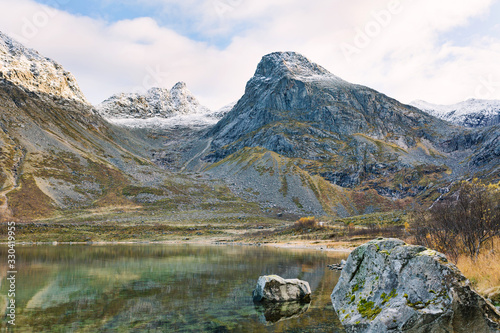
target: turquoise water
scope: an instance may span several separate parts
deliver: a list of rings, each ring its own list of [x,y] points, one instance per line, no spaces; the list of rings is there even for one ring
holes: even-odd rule
[[[327,257],[326,252],[289,250],[259,247],[231,246],[153,245],[107,245],[103,246],[63,245],[59,246],[47,246],[17,247],[17,264],[16,296],[17,312],[15,332],[342,332],[341,326],[331,304],[329,297],[339,277],[339,273],[327,269],[327,264],[336,263],[347,256]],[[290,304],[273,308],[260,306],[253,303],[251,294],[259,275],[277,274],[285,278],[299,278],[309,282],[313,291],[311,304]],[[5,314],[7,289],[5,265],[0,264],[2,277],[0,303]],[[1,247],[0,251],[2,260],[6,262],[7,248]],[[1,326],[7,327],[4,319]]]

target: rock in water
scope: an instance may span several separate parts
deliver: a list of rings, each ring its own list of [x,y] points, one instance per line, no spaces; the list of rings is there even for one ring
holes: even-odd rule
[[[332,302],[340,320],[348,332],[408,332],[417,333],[431,332],[435,333],[444,332],[466,333],[499,332],[500,314],[491,304],[471,289],[468,281],[453,264],[449,263],[444,255],[421,246],[413,246],[396,239],[377,239],[369,242],[359,247],[352,252],[347,261],[340,278],[331,296]]]
[[[271,275],[267,276],[260,276],[258,280],[256,288],[253,292],[253,300],[256,302],[277,302],[300,301],[306,302],[311,300],[310,299],[311,290],[308,282],[297,279],[284,279],[276,275]]]

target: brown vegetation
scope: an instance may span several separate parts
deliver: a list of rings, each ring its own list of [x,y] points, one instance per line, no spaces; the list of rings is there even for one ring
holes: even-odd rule
[[[364,228],[354,228],[348,229],[348,234],[347,232],[348,237],[365,237],[370,239],[379,237],[390,238],[403,238],[405,235],[405,231],[403,226],[398,225],[380,226],[375,224],[371,224]]]
[[[493,242],[493,247],[486,249],[474,260],[467,255],[463,255],[458,258],[457,265],[462,272],[471,282],[477,291],[489,298],[498,305],[500,305],[500,238],[496,238]]]
[[[448,255],[450,259],[454,261],[465,276],[469,279],[476,290],[496,303],[500,305],[500,183],[486,185],[477,180],[469,182],[462,182],[453,194],[446,197],[434,205],[431,209],[415,211],[410,215],[408,229],[412,235],[412,240],[416,243],[435,249]]]
[[[457,191],[436,203],[431,209],[416,211],[410,216],[410,230],[415,238],[416,243],[435,249],[446,254],[456,262],[460,256],[464,255],[477,261],[483,248],[492,246],[493,239],[500,235],[500,183],[496,185],[485,185],[476,179],[471,182],[462,182]]]
[[[296,221],[293,226],[293,229],[297,230],[306,229],[316,229],[320,227],[318,222],[315,217],[303,217]]]
[[[13,191],[8,194],[9,207],[12,211],[14,216],[21,219],[28,219],[26,220],[48,217],[54,213],[55,209],[51,198],[46,195],[37,185],[35,179],[31,176],[23,176],[20,180],[20,188]]]

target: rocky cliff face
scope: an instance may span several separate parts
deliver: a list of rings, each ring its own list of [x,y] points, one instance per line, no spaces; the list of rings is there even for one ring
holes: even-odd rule
[[[366,134],[375,139],[384,139],[395,143],[403,148],[414,147],[418,138],[424,136],[428,131],[424,126],[434,126],[440,122],[415,108],[408,106],[366,87],[349,83],[337,77],[300,55],[292,52],[270,54],[262,58],[253,77],[247,84],[245,94],[238,102],[230,113],[219,122],[209,134],[214,136],[213,145],[216,151],[214,158],[218,159],[245,146],[260,146],[292,157],[296,156],[316,158],[329,150],[338,151],[338,142],[358,133]],[[440,126],[450,127],[441,123]]]
[[[56,62],[48,58],[41,56],[37,51],[27,48],[4,34],[0,32],[0,78],[9,81],[18,86],[28,91],[49,96],[77,101],[85,104],[89,104],[79,87],[73,75]]]
[[[460,126],[473,128],[490,126],[500,124],[500,101],[494,100],[468,99],[470,100],[451,105],[439,105],[430,103],[423,101],[415,101],[410,104],[434,116]]]
[[[171,90],[160,88],[152,88],[144,94],[134,93],[124,93],[112,96],[97,106],[98,112],[104,117],[110,119],[146,119],[155,117],[164,118],[169,118],[181,115],[200,115],[210,113],[209,109],[201,105],[198,101],[188,89],[185,83],[179,81]]]

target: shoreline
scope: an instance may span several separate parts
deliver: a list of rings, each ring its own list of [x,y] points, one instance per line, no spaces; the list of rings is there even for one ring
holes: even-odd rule
[[[283,249],[298,250],[310,250],[340,253],[350,253],[355,249],[341,246],[335,247],[329,247],[329,245],[312,242],[303,241],[271,243],[249,242],[236,242],[225,240],[204,239],[206,240],[176,240],[154,241],[108,241],[86,242],[16,242],[16,246],[48,246],[71,245],[105,246],[112,245],[207,245],[218,246],[222,245],[245,246],[254,246],[258,247],[263,246]],[[7,246],[8,242],[0,242],[0,246]]]

